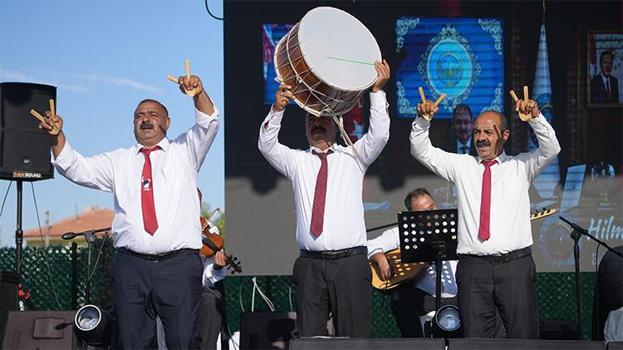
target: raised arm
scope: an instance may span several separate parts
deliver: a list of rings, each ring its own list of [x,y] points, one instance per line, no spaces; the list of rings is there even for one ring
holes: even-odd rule
[[[204,89],[200,78],[196,76],[192,75],[190,76],[180,76],[178,79],[180,90],[184,93],[191,90],[196,94],[192,97],[195,108],[195,125],[187,132],[174,139],[174,143],[183,144],[187,147],[190,167],[198,172],[217,134],[219,127],[218,111],[213,102]]]
[[[448,152],[433,146],[430,140],[429,135],[430,122],[422,117],[417,117],[412,124],[412,130],[410,136],[410,145],[411,155],[421,163],[436,174],[449,181],[454,181],[455,175],[455,170],[459,162],[464,155],[460,155]]]
[[[539,110],[536,101],[532,100],[527,101],[521,100],[515,100],[517,112],[532,116],[528,122],[534,132],[538,142],[538,147],[535,151],[519,154],[518,158],[524,161],[529,181],[532,181],[559,153],[561,149],[554,130],[547,120]]]
[[[370,92],[370,119],[368,132],[362,138],[356,142],[354,146],[357,152],[368,166],[374,162],[387,143],[389,138],[389,134],[390,120],[388,112],[388,106],[383,88],[390,77],[390,67],[384,59],[383,62],[375,62],[375,68],[378,75],[377,79]]]
[[[52,147],[53,163],[59,173],[74,183],[87,187],[101,190],[111,192],[113,188],[113,171],[112,164],[108,155],[104,154],[88,158],[84,157],[73,149],[67,141],[64,133],[62,129],[63,125],[63,120],[61,116],[46,110],[45,118],[40,124],[40,128],[50,131],[56,126],[60,132],[56,135],[50,134]]]
[[[293,96],[290,91],[290,87],[282,83],[277,90],[275,94],[275,101],[269,113],[262,123],[260,129],[258,143],[258,149],[272,166],[286,177],[290,178],[291,168],[294,164],[293,159],[294,151],[279,142],[278,137],[284,112],[287,105]]]

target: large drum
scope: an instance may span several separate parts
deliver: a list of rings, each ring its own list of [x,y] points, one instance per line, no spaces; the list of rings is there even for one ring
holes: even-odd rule
[[[377,75],[373,62],[381,60],[381,53],[375,38],[361,22],[346,12],[332,7],[318,7],[308,12],[279,42],[275,51],[274,61],[277,78],[291,87],[296,103],[308,112],[316,116],[325,115],[341,115],[351,110],[357,103],[361,94],[375,82]]]

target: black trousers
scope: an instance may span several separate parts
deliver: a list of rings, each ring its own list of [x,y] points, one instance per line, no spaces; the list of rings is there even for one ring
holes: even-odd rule
[[[509,260],[490,257],[459,256],[459,260],[456,273],[456,279],[458,287],[458,303],[466,337],[491,338],[496,335],[496,311],[499,313],[507,338],[524,339],[538,339],[538,318],[536,292],[536,268],[530,253],[521,257]]]
[[[331,311],[336,336],[343,336],[357,338],[366,338],[370,336],[371,322],[371,302],[372,298],[371,271],[365,254],[359,254],[332,260],[319,258],[301,257],[297,258],[293,270],[293,276],[296,287],[297,309],[297,325],[299,336],[304,337],[328,335],[327,322]]]
[[[124,349],[157,349],[156,324],[156,316],[160,316],[164,327],[168,349],[199,349],[200,339],[198,330],[200,298],[203,268],[201,258],[196,250],[182,251],[174,256],[160,261],[149,261],[123,250],[119,250],[112,262],[112,278],[113,296],[118,325],[120,346]]]
[[[201,350],[216,349],[218,337],[223,327],[223,318],[225,314],[224,309],[224,302],[222,293],[216,288],[212,288],[204,287],[201,294],[200,324],[201,346]]]

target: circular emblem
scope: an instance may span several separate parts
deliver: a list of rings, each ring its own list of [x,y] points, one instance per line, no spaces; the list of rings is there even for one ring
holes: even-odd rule
[[[455,40],[451,39],[446,39],[439,42],[432,48],[427,61],[427,69],[431,85],[436,92],[441,93],[445,93],[449,96],[459,96],[463,94],[471,84],[472,76],[472,66],[471,59],[465,48]]]

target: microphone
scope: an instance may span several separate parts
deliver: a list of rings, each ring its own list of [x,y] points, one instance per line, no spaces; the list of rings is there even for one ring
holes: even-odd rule
[[[582,233],[587,233],[588,231],[580,226],[572,222],[561,216],[559,216],[560,219],[566,223],[572,228]]]
[[[66,240],[70,240],[78,236],[90,234],[94,234],[100,232],[108,231],[112,228],[110,227],[106,227],[108,228],[103,228],[85,231],[76,233],[77,232],[67,232],[61,235],[62,239]]]

